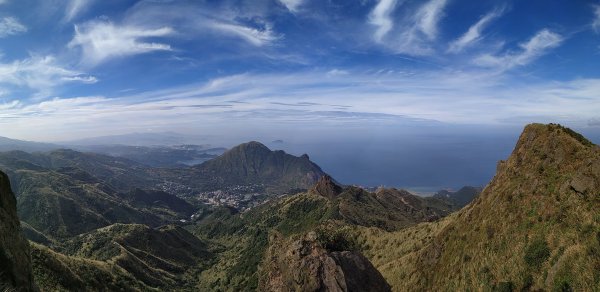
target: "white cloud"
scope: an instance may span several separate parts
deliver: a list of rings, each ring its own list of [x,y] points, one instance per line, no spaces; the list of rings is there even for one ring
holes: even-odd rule
[[[502,15],[503,10],[494,10],[484,16],[476,23],[467,30],[461,37],[450,43],[449,47],[448,52],[455,53],[461,52],[461,51],[479,41],[481,38],[482,31],[494,20]]]
[[[152,38],[166,37],[173,34],[174,30],[170,27],[152,28],[146,28],[126,25],[122,26],[117,26],[110,22],[93,21],[84,24],[75,26],[75,36],[68,45],[71,48],[76,47],[80,47],[82,51],[82,63],[89,65],[96,65],[114,58],[141,54],[158,51],[172,51],[171,46],[167,44],[151,42],[144,42],[145,39]]]
[[[460,124],[506,124],[515,125],[534,121],[545,122],[568,122],[572,124],[586,125],[588,121],[598,117],[597,110],[600,106],[597,93],[600,88],[600,79],[584,79],[561,82],[552,81],[512,83],[507,87],[507,78],[479,71],[463,72],[447,71],[443,72],[373,73],[332,74],[326,71],[311,71],[288,74],[235,75],[217,79],[205,83],[111,98],[99,97],[56,98],[35,103],[9,102],[0,106],[0,124],[5,130],[5,135],[31,139],[67,139],[69,136],[53,136],[56,132],[62,135],[130,132],[160,127],[165,130],[193,127],[196,132],[201,128],[205,134],[222,134],[225,128],[245,133],[255,133],[257,127],[266,131],[274,125],[287,125],[286,128],[305,129],[316,126],[341,125],[373,125],[382,121],[401,123],[409,119],[423,119]]]
[[[441,19],[444,15],[443,10],[449,0],[431,0],[421,7],[417,12],[416,16],[418,29],[428,37],[431,41],[437,37],[438,28],[438,24]]]
[[[413,11],[406,11],[407,15],[399,21],[394,29],[392,23],[386,23],[385,18],[381,18],[381,23],[383,24],[380,28],[381,35],[388,35],[387,39],[382,44],[394,51],[398,53],[416,56],[432,55],[434,51],[433,46],[437,38],[439,23],[444,16],[444,9],[449,0],[430,0]]]
[[[303,4],[304,0],[279,0],[279,2],[283,4],[290,12],[296,12],[301,5]]]
[[[20,23],[16,18],[12,17],[2,17],[0,20],[0,38],[23,33],[27,31],[27,27]]]
[[[65,15],[64,20],[68,22],[74,19],[90,5],[95,1],[93,0],[70,0],[66,7]]]
[[[37,91],[44,91],[67,82],[76,82],[93,83],[98,82],[96,78],[71,69],[67,69],[60,65],[54,57],[50,56],[33,56],[23,60],[17,60],[10,63],[0,63],[0,84],[28,88]]]
[[[262,46],[267,45],[279,39],[279,37],[274,34],[270,25],[265,25],[265,28],[261,30],[249,27],[231,23],[216,22],[212,22],[209,26],[223,33],[235,36],[240,38],[255,46]]]
[[[521,50],[517,52],[509,52],[502,55],[485,54],[478,57],[474,60],[474,63],[479,66],[498,69],[502,71],[511,69],[518,66],[525,66],[546,53],[550,49],[557,47],[562,43],[564,39],[562,36],[547,29],[544,29],[540,31],[528,41],[519,45]]]
[[[371,12],[369,16],[369,22],[373,25],[377,27],[374,37],[377,42],[381,42],[385,36],[393,27],[393,21],[390,16],[397,4],[397,0],[379,0],[378,4],[375,7]]]
[[[593,28],[595,32],[600,32],[600,5],[595,5],[593,6],[595,18],[593,22],[592,23],[592,28]]]

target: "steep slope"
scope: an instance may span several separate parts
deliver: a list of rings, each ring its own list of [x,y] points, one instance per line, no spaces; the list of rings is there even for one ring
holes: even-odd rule
[[[266,190],[280,193],[296,189],[308,189],[325,173],[305,155],[298,157],[288,154],[281,150],[272,151],[261,143],[255,142],[249,142],[233,148],[216,158],[194,167],[192,173],[182,173],[187,177],[185,185],[194,185],[198,189],[213,190],[229,186],[250,185],[262,186]]]
[[[577,133],[558,125],[533,124],[526,127],[509,159],[499,163],[497,173],[493,180],[473,202],[456,214],[430,226],[420,225],[393,234],[383,233],[366,235],[376,246],[371,246],[366,254],[372,258],[387,257],[387,261],[375,263],[396,291],[419,290],[483,290],[502,289],[506,291],[517,290],[593,291],[600,286],[600,189],[600,149]],[[407,235],[413,236],[413,248],[395,254],[397,240]],[[388,269],[391,263],[403,269]]]
[[[211,261],[212,255],[207,249],[206,244],[182,228],[174,226],[166,226],[156,229],[150,228],[144,225],[134,224],[115,224],[73,238],[65,243],[64,253],[72,257],[80,258],[112,264],[119,267],[139,281],[150,287],[158,288],[175,287],[192,287],[197,280],[195,275]]]
[[[470,203],[477,196],[482,192],[482,188],[478,187],[466,186],[456,191],[442,190],[436,193],[433,197],[447,202],[453,205],[456,210],[460,209]]]
[[[128,204],[124,200],[117,196],[116,192],[109,187],[100,183],[88,182],[74,180],[69,176],[52,171],[37,171],[17,170],[13,176],[13,180],[18,187],[19,192],[18,199],[18,209],[20,218],[38,231],[55,238],[64,238],[86,232],[115,223],[140,223],[157,226],[165,222],[159,216],[136,208]]]
[[[41,291],[153,291],[153,288],[147,286],[125,270],[119,266],[112,263],[87,259],[78,257],[73,257],[58,253],[42,245],[31,243],[32,258],[35,281]]]
[[[35,291],[35,286],[33,280],[29,244],[22,235],[19,220],[17,216],[15,198],[12,192],[8,178],[4,173],[0,172],[0,290],[9,289],[17,289],[20,291]]]

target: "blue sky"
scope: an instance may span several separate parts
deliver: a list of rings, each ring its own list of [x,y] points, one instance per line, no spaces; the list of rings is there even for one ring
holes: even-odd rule
[[[364,133],[375,131],[392,132],[398,129],[437,127],[444,125],[518,128],[528,122],[560,122],[579,129],[594,129],[600,126],[600,1],[570,0],[559,1],[371,0],[340,1],[294,0],[209,1],[49,0],[0,0],[0,135],[30,140],[57,141],[111,134],[164,131],[235,137],[293,137],[296,133],[326,135],[333,132]]]

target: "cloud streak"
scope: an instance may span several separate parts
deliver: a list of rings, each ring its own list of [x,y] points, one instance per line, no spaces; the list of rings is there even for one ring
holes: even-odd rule
[[[3,38],[9,36],[20,34],[27,32],[27,27],[20,23],[16,18],[8,16],[9,17],[4,17],[0,18],[0,38]]]
[[[600,31],[600,5],[593,5],[594,15],[595,17],[591,25],[592,25],[592,29],[597,33],[599,33]]]
[[[238,37],[253,45],[258,47],[270,44],[281,38],[274,34],[270,25],[266,24],[263,30],[235,24],[218,22],[213,22],[208,26],[222,33]]]
[[[74,70],[68,69],[60,65],[54,57],[50,56],[34,56],[22,60],[18,60],[8,63],[0,63],[0,84],[26,88],[40,91],[61,85],[68,82],[74,82],[93,83],[98,82],[96,78]]]
[[[391,14],[395,8],[397,4],[398,0],[380,0],[371,12],[369,16],[369,22],[376,27],[374,38],[376,42],[381,42],[385,36],[393,27],[393,21],[391,18]]]
[[[125,25],[121,26],[116,25],[110,22],[98,21],[92,21],[84,24],[75,26],[75,34],[68,47],[73,48],[77,47],[81,48],[82,54],[82,63],[90,66],[94,66],[112,59],[117,58],[159,51],[172,51],[170,44],[144,41],[149,39],[165,37],[174,34],[174,30],[170,27],[148,28]]]
[[[397,53],[405,54],[415,56],[421,56],[432,55],[434,51],[433,47],[438,37],[438,29],[439,23],[445,15],[444,10],[449,0],[430,0],[413,10],[406,10],[404,17],[400,19],[396,26],[387,18],[385,13],[379,15],[383,17],[376,18],[379,22],[378,32],[381,37],[379,41],[389,48]],[[390,35],[385,42],[381,42],[384,35]],[[388,13],[389,9],[383,9],[380,11]],[[376,41],[378,36],[376,32]],[[390,8],[385,6],[383,8]]]
[[[299,8],[304,2],[304,0],[279,0],[279,2],[285,6],[290,12],[297,12]]]
[[[472,26],[460,37],[454,41],[449,44],[448,52],[453,53],[458,53],[462,51],[466,48],[476,43],[482,39],[481,35],[483,31],[491,22],[499,17],[503,14],[503,9],[497,9],[485,15],[476,23]]]
[[[417,22],[417,26],[418,30],[424,34],[430,40],[436,39],[438,32],[438,24],[441,19],[444,15],[443,9],[444,9],[448,1],[449,0],[431,0],[423,5],[417,12],[416,16]]]
[[[80,13],[85,11],[94,1],[95,0],[70,0],[67,5],[66,7],[64,19],[65,22],[69,22],[76,18]]]
[[[584,124],[597,117],[596,109],[600,107],[597,93],[600,89],[600,79],[585,79],[562,82],[529,83],[512,87],[501,86],[507,81],[495,75],[478,72],[445,72],[377,73],[355,72],[349,75],[328,75],[326,71],[290,74],[244,74],[219,78],[205,83],[137,94],[111,97],[94,96],[90,97],[58,98],[30,104],[15,102],[2,105],[4,109],[0,114],[0,120],[13,136],[25,138],[17,132],[27,127],[40,132],[26,132],[32,137],[56,132],[85,133],[94,128],[108,133],[138,131],[162,126],[162,130],[199,125],[206,134],[218,134],[229,128],[248,133],[258,124],[264,131],[273,125],[285,124],[300,127],[338,125],[374,126],[386,123],[401,125],[405,123],[437,121],[462,124],[517,124],[524,120],[545,122],[554,121]],[[123,120],[129,121],[123,130]],[[54,137],[61,140],[69,137]]]
[[[473,62],[478,66],[497,69],[501,71],[505,71],[520,66],[527,65],[548,52],[549,50],[560,46],[564,39],[562,36],[547,29],[543,29],[537,33],[530,39],[526,42],[519,44],[520,51],[508,52],[502,55],[484,54],[476,58]]]

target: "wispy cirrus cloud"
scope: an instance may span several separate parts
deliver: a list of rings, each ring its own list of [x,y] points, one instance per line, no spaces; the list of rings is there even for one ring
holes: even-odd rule
[[[275,35],[270,24],[265,24],[263,29],[254,28],[237,24],[220,22],[218,21],[211,21],[208,25],[208,27],[212,28],[222,33],[238,37],[251,44],[258,47],[270,44],[281,38],[279,36]]]
[[[412,11],[405,11],[405,16],[396,24],[392,30],[392,23],[386,23],[385,18],[381,18],[383,25],[381,28],[382,35],[389,34],[395,37],[389,37],[385,44],[389,48],[395,52],[415,56],[420,56],[431,55],[434,51],[433,46],[437,40],[439,23],[445,15],[444,10],[449,0],[429,0]]]
[[[304,2],[304,0],[279,0],[279,2],[285,6],[290,12],[297,12],[299,8]]]
[[[84,74],[76,70],[68,69],[63,66],[52,56],[33,56],[22,60],[18,60],[8,63],[0,63],[0,84],[20,87],[24,87],[35,90],[42,90],[61,85],[68,82],[74,82],[93,83],[98,82],[96,78],[92,76]]]
[[[484,54],[476,58],[473,62],[478,66],[497,69],[501,71],[509,70],[516,67],[526,65],[530,63],[548,52],[548,50],[558,47],[564,41],[564,37],[547,29],[543,29],[537,33],[529,40],[519,45],[520,49],[519,51],[513,51],[498,55],[490,54]]]
[[[15,35],[27,32],[27,27],[18,21],[15,17],[7,16],[8,17],[4,17],[0,18],[0,38],[3,38],[8,36]]]
[[[70,22],[71,21],[77,17],[89,7],[96,0],[70,0],[67,4],[65,11],[65,15],[63,20],[66,22]]]
[[[82,54],[82,63],[87,65],[94,66],[114,58],[129,56],[159,51],[172,51],[170,44],[147,41],[149,39],[165,37],[174,34],[174,30],[169,27],[149,28],[126,25],[119,26],[107,21],[91,21],[80,25],[75,25],[75,34],[68,47],[73,48],[77,47],[81,48]]]
[[[438,33],[438,24],[440,20],[444,15],[443,11],[448,1],[449,0],[430,0],[419,9],[416,14],[416,19],[417,29],[424,34],[428,39],[432,40],[436,38]]]
[[[504,13],[504,9],[503,8],[499,9],[496,9],[489,13],[483,16],[478,22],[473,25],[460,37],[454,41],[449,44],[448,52],[453,53],[457,53],[462,51],[466,48],[476,43],[482,39],[481,35],[484,29],[493,21],[498,18]]]
[[[381,42],[387,33],[392,29],[394,23],[391,14],[395,8],[399,0],[380,0],[369,15],[369,22],[376,27],[374,38],[376,42]]]
[[[600,32],[600,5],[593,5],[594,15],[595,17],[591,25],[593,29],[596,33]]]

